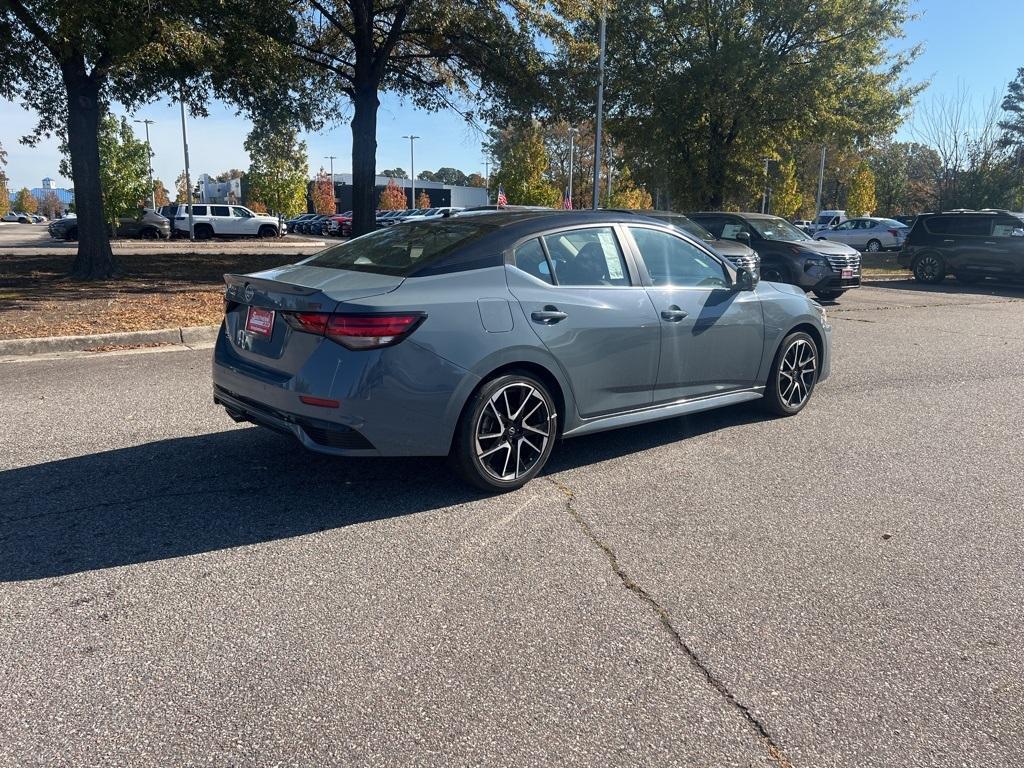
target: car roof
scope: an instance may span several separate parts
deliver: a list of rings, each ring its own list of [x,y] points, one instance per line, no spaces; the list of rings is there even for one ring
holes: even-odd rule
[[[771,220],[780,219],[781,217],[771,214],[765,214],[753,212],[717,211],[701,211],[699,212],[687,213],[686,216],[691,218],[697,216],[724,215],[737,216],[746,219],[752,219]]]

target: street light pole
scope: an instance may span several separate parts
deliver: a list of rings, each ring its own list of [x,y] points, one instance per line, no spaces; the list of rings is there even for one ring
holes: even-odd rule
[[[414,209],[416,207],[415,188],[415,176],[414,153],[414,141],[422,137],[415,135],[408,135],[401,137],[409,139],[410,143],[410,171],[411,193],[411,203],[410,208]]]
[[[332,200],[335,214],[337,211],[337,199],[335,195],[333,162],[337,156],[325,156],[325,159],[329,159],[330,163],[330,180],[332,192]]]
[[[184,82],[180,86],[179,104],[180,102],[184,158],[184,165],[186,197],[188,216],[188,221],[189,239],[194,241],[194,225],[193,216],[192,193],[189,168],[189,160],[185,105],[184,92]]]
[[[824,175],[826,158],[826,148],[824,144],[822,147],[819,174],[819,181],[816,202],[815,218],[817,218],[817,214],[821,211]]]
[[[598,83],[597,92],[595,137],[594,160],[593,193],[593,209],[599,208],[601,147],[603,123],[603,102],[606,34],[606,9],[602,8],[599,37],[600,38]]]
[[[149,125],[154,124],[155,121],[148,119],[139,120],[135,118],[132,122],[144,124],[148,158],[148,167],[149,185],[151,193],[151,208],[156,210],[155,199],[155,191],[153,177],[152,161],[153,153],[151,147],[149,133]]]
[[[767,156],[763,157],[765,165],[764,168],[765,177],[764,175],[764,190],[762,198],[761,213],[765,215],[767,207],[769,173],[769,163],[771,158]]]
[[[574,154],[574,138],[577,131],[576,127],[571,127],[569,131],[569,158],[568,181],[568,196],[571,205],[573,198],[573,176]]]

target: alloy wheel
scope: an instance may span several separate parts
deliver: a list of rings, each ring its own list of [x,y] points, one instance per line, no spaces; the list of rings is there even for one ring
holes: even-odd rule
[[[881,244],[879,240],[872,239],[867,243],[866,250],[867,252],[876,253],[881,251]]]
[[[513,481],[528,473],[544,453],[551,436],[551,416],[547,401],[536,388],[524,382],[513,382],[499,389],[491,396],[480,413],[474,432],[476,457],[480,465],[491,478],[502,481]]]
[[[787,349],[779,366],[777,386],[779,396],[784,403],[791,408],[800,408],[809,396],[814,383],[817,370],[817,353],[812,344],[804,339],[798,338]]]
[[[937,256],[927,254],[920,257],[917,261],[914,268],[914,273],[917,278],[923,282],[934,283],[939,281],[943,276],[943,267],[941,262]]]

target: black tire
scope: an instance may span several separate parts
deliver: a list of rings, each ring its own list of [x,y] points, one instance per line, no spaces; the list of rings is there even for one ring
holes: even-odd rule
[[[259,228],[258,237],[266,239],[272,238],[277,236],[277,232],[276,228],[270,225],[264,225]]]
[[[467,482],[480,489],[491,492],[508,492],[522,487],[540,472],[548,460],[558,433],[558,414],[552,397],[546,385],[526,372],[514,371],[493,378],[482,385],[465,405],[457,426],[449,459],[453,467]],[[510,463],[513,459],[516,463],[513,468]],[[546,428],[545,436],[539,433]]]
[[[813,338],[805,332],[797,331],[785,337],[778,350],[771,368],[762,405],[770,412],[779,416],[793,416],[800,412],[810,400],[819,375],[821,354]],[[808,352],[812,353],[813,369],[808,376],[806,362]],[[799,382],[795,391],[793,381]],[[797,396],[802,394],[802,398],[797,403]],[[793,362],[797,363],[796,368],[790,366]]]
[[[926,253],[915,259],[912,269],[916,281],[927,284],[937,284],[942,282],[946,276],[946,267],[943,258],[937,254],[930,253]]]
[[[845,290],[831,291],[816,291],[813,292],[819,299],[827,301],[835,301],[841,297],[846,292]]]
[[[785,268],[774,264],[766,265],[762,263],[760,270],[760,280],[768,282],[790,283],[789,275]]]
[[[65,235],[65,240],[70,241],[78,241],[78,233],[77,228],[73,228],[69,229]]]
[[[871,253],[878,253],[883,250],[882,245],[880,241],[876,239],[870,239],[866,245],[865,251]]]
[[[196,240],[207,240],[212,238],[214,234],[213,228],[206,224],[200,224],[198,225],[194,225],[194,235]]]
[[[158,230],[151,227],[147,227],[140,232],[140,239],[153,240],[159,239],[160,235]]]

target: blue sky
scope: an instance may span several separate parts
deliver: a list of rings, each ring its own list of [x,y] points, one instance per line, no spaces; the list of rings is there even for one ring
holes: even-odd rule
[[[1024,25],[1024,2],[1020,0],[918,0],[913,9],[921,16],[907,25],[904,47],[923,42],[926,48],[909,72],[910,81],[932,81],[923,98],[965,88],[980,107],[996,93],[1001,97],[1007,83],[1024,64],[1024,50],[1018,42]],[[378,120],[378,169],[400,166],[409,171],[409,142],[400,137],[411,132],[423,137],[416,141],[416,169],[420,170],[451,166],[470,172],[483,172],[482,136],[454,113],[425,113],[393,97],[384,96]],[[248,158],[241,145],[249,128],[247,121],[220,104],[212,105],[210,118],[188,120],[191,168],[194,176],[204,171],[213,174],[232,167],[248,168]],[[58,178],[63,186],[70,186],[70,181],[59,177],[57,168],[60,158],[55,141],[45,142],[34,148],[22,147],[17,140],[34,126],[34,116],[12,103],[0,100],[0,142],[8,152],[7,173],[13,188],[38,186],[44,175]],[[183,167],[179,111],[167,101],[140,110],[134,117],[156,120],[151,129],[155,172],[169,187]],[[309,147],[311,171],[329,162],[323,157],[336,154],[335,172],[350,171],[351,133],[346,122],[305,137]],[[910,127],[900,129],[900,138],[912,138]]]

